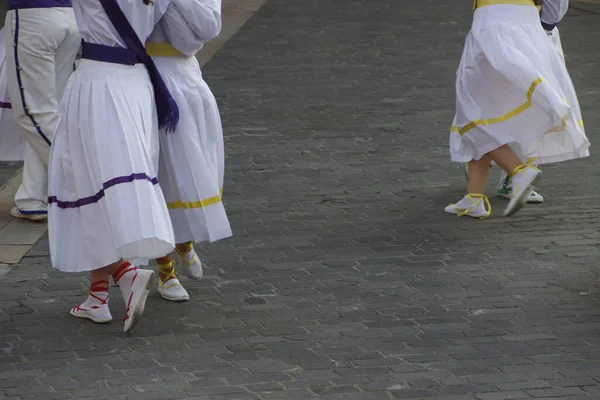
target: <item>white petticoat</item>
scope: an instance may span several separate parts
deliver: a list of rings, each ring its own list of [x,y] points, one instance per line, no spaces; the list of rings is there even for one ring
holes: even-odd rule
[[[179,108],[180,118],[176,132],[167,134],[160,133],[160,154],[159,181],[167,202],[177,243],[215,241],[232,236],[230,224],[221,197],[224,175],[224,148],[222,128],[217,103],[208,86],[203,79],[198,62],[195,58],[173,57],[155,57],[154,60]]]
[[[467,37],[461,61],[457,72],[456,91],[456,115],[451,129],[450,148],[452,161],[463,162],[479,159],[489,152],[508,143],[522,159],[536,157],[536,164],[557,162],[589,156],[589,142],[585,135],[579,104],[574,88],[562,57],[548,38],[541,25],[537,9],[532,6],[503,5],[481,7],[475,11],[472,29]]]
[[[24,135],[22,135],[14,120],[13,113],[11,107],[11,101],[9,97],[7,83],[7,72],[5,38],[5,28],[0,29],[0,161],[22,161],[24,157],[26,142]]]
[[[72,272],[87,271],[103,267],[122,259],[152,259],[169,254],[174,248],[174,236],[165,200],[157,180],[159,141],[153,91],[144,65],[128,66],[85,60],[81,60],[77,69],[70,78],[61,103],[61,120],[51,147],[49,171],[49,236],[52,265],[62,271]]]

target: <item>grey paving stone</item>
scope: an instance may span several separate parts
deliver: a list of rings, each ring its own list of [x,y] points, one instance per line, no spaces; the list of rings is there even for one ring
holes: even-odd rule
[[[442,207],[460,197],[465,187],[461,169],[448,161],[448,127],[453,116],[455,71],[471,18],[471,3],[460,0],[404,2],[388,0],[309,0],[270,0],[202,71],[220,104],[226,138],[227,166],[224,198],[236,237],[216,244],[197,246],[207,266],[204,280],[181,280],[192,296],[190,302],[172,305],[151,292],[145,318],[131,335],[122,335],[123,298],[113,289],[110,303],[115,320],[103,327],[71,318],[67,311],[86,295],[88,281],[85,274],[65,275],[50,268],[47,237],[42,239],[0,283],[0,399],[242,399],[445,399],[459,399],[594,398],[600,395],[600,324],[597,255],[600,250],[599,163],[595,158],[545,167],[544,205],[526,208],[515,218],[475,221],[443,215]],[[598,135],[597,94],[600,90],[596,43],[600,43],[600,17],[588,3],[571,0],[573,8],[561,26],[563,44],[592,142]],[[0,186],[20,165],[0,164]],[[504,200],[492,199],[494,210],[502,209]]]
[[[12,162],[0,161],[0,188],[4,186],[9,179],[16,173],[18,169],[22,167],[23,163],[21,162]],[[0,28],[4,28],[5,16],[5,12],[6,8],[4,4],[6,0],[0,1]]]

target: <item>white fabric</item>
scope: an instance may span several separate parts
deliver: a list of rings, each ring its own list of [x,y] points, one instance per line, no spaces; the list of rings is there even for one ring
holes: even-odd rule
[[[541,19],[544,23],[549,24],[557,24],[563,19],[567,12],[569,7],[569,0],[543,0],[542,4]]]
[[[155,62],[180,109],[180,120],[176,132],[167,134],[161,132],[160,137],[161,152],[160,157],[159,179],[167,201],[175,235],[176,243],[214,241],[233,236],[221,197],[220,190],[223,186],[224,172],[224,148],[222,128],[217,103],[207,84],[203,81],[200,69],[196,59],[157,57]]]
[[[5,40],[6,50],[7,82],[13,115],[23,137],[28,143],[25,155],[25,172],[22,183],[15,198],[15,204],[21,212],[46,210],[47,196],[47,167],[49,152],[49,144],[58,125],[59,117],[59,102],[69,77],[73,70],[75,60],[81,41],[72,9],[63,7],[49,8],[13,10],[7,12],[5,28],[7,32]]]
[[[43,214],[47,212],[48,184],[48,168],[36,153],[32,146],[27,142],[25,148],[24,163],[22,181],[15,195],[14,204],[21,213],[25,214],[30,213],[39,214]]]
[[[161,151],[159,177],[168,205],[177,243],[210,241],[211,242],[232,236],[232,231],[221,198],[224,175],[224,145],[222,129],[217,103],[207,84],[203,81],[199,63],[194,57],[154,57],[156,64],[179,107],[180,119],[177,131],[171,134],[160,133]],[[218,28],[203,31],[206,36],[199,36],[199,29],[191,30],[191,26],[198,27],[205,26],[220,27],[220,0],[194,0],[185,14],[181,13],[175,3],[169,10],[150,39],[156,41],[169,41],[183,46],[188,49],[200,49],[205,41],[217,36],[219,32]],[[162,35],[169,31],[168,39]]]
[[[0,102],[2,103],[0,106],[0,161],[23,161],[25,156],[26,139],[21,133],[14,120],[11,102],[8,90],[8,75],[6,59],[6,46],[5,42],[6,28],[0,29]]]
[[[222,24],[221,12],[222,4],[221,0],[174,0],[173,5],[163,18],[162,23],[157,27],[164,29],[165,35],[169,42],[176,48],[183,53],[191,57],[195,55],[202,47],[204,43],[218,36],[221,30]]]
[[[50,250],[53,266],[62,271],[87,271],[103,267],[123,259],[154,259],[170,253],[174,250],[174,236],[164,197],[159,185],[150,180],[157,177],[159,146],[157,120],[152,86],[144,65],[126,66],[82,59],[70,79],[61,104],[63,117],[57,130],[50,157],[49,194],[60,201],[72,202],[96,196],[93,203],[76,207],[66,207],[73,204],[59,203],[52,197],[49,206],[49,228]],[[145,5],[140,1],[122,0],[125,15],[135,21],[134,27],[144,43],[152,29],[162,0],[155,0],[155,7]],[[73,4],[81,30],[91,37],[103,37],[95,32],[110,32],[99,13],[97,0],[75,0]],[[113,185],[115,178],[135,176],[135,180]],[[90,15],[98,18],[89,20]]]
[[[564,53],[560,36],[560,33],[558,27],[547,33],[548,37],[549,37],[551,42],[557,51],[558,51],[564,62]]]
[[[553,45],[560,55],[564,63],[564,54],[560,37],[560,33],[558,28],[556,28],[551,31],[547,32],[547,35]],[[504,170],[502,170],[498,187],[502,187],[503,183],[506,178],[507,174]],[[532,164],[536,166],[539,164],[536,162]],[[539,194],[535,193],[540,197]]]
[[[475,10],[473,25],[467,39],[457,74],[456,91],[457,98],[456,102],[457,110],[453,126],[464,130],[462,135],[452,128],[450,140],[451,160],[458,162],[466,162],[479,159],[484,155],[505,144],[509,144],[522,159],[536,157],[539,164],[563,161],[588,156],[589,142],[581,125],[581,114],[576,94],[562,57],[555,49],[540,24],[539,16],[536,7],[508,5],[492,5]],[[512,112],[516,115],[503,119]],[[468,126],[475,126],[466,132]],[[541,78],[541,83],[534,85]]]
[[[80,33],[84,41],[92,43],[118,47],[127,47],[116,30],[112,25],[99,0],[72,0],[73,7],[79,28]],[[142,0],[116,0],[134,30],[143,44],[151,33],[158,22],[167,10],[173,0],[155,0],[149,5],[143,4]]]
[[[221,12],[221,0],[174,0],[173,4],[160,22],[155,28],[148,41],[156,43],[168,42],[182,53],[192,58],[203,47],[204,43],[218,36],[221,30],[222,23]]]

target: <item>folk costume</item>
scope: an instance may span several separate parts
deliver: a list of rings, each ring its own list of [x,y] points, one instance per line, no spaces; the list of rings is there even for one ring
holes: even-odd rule
[[[125,331],[131,331],[141,316],[154,272],[137,268],[124,260],[159,258],[174,250],[174,236],[165,200],[158,182],[159,127],[165,127],[171,135],[177,124],[177,107],[153,62],[145,53],[144,44],[170,4],[171,0],[73,0],[73,7],[83,41],[81,61],[70,79],[61,103],[61,118],[50,153],[49,198],[49,235],[51,259],[54,267],[64,272],[105,271],[120,263],[119,268],[110,273],[119,286],[126,304]],[[112,319],[108,306],[108,274],[106,281],[92,282],[89,299],[71,310],[72,315],[104,323]]]
[[[509,145],[522,160],[535,159],[538,164],[560,162],[589,156],[589,142],[586,136],[576,93],[562,57],[552,44],[540,22],[539,10],[533,0],[476,0],[472,27],[467,37],[457,74],[456,89],[456,113],[450,134],[450,149],[452,161],[464,163],[473,160],[478,160],[504,145]],[[520,201],[526,201],[539,177],[539,170],[527,162],[514,172],[514,181],[519,180],[519,193],[509,201],[505,214],[509,215],[522,206]],[[448,206],[446,212],[480,218],[490,215],[489,203],[483,194],[467,194],[459,203]]]
[[[189,243],[188,251],[183,253],[177,252],[179,263],[188,277],[192,279],[200,279],[203,273],[201,262],[191,243],[218,241],[233,235],[221,197],[224,175],[224,147],[222,127],[217,103],[209,87],[203,79],[199,64],[195,56],[205,42],[219,35],[221,27],[221,0],[175,0],[150,37],[146,46],[179,108],[179,124],[174,134],[160,134],[160,157],[158,178],[166,199],[174,231],[176,244]],[[165,299],[176,301],[188,300],[189,296],[175,276],[173,262],[158,266],[166,280],[159,280],[158,291]]]

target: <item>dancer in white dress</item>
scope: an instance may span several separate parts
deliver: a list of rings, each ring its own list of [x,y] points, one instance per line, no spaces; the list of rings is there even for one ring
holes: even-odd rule
[[[222,128],[217,103],[208,86],[203,79],[199,64],[194,56],[202,47],[205,42],[219,35],[221,27],[221,0],[173,0],[172,5],[150,37],[146,45],[148,54],[152,56],[180,110],[180,120],[175,134],[159,134],[161,147],[159,172],[158,177],[166,199],[174,229],[178,260],[187,276],[192,279],[199,279],[203,276],[202,264],[193,247],[194,242],[213,242],[233,235],[221,197],[224,173],[224,148]],[[174,261],[170,255],[157,260],[159,272],[158,291],[163,298],[173,301],[184,301],[189,299],[189,295],[175,275]]]
[[[24,158],[23,181],[15,196],[15,205],[10,212],[14,217],[32,220],[47,220],[48,178],[48,160],[53,135],[59,123],[59,102],[69,77],[73,71],[75,61],[81,42],[70,0],[8,0],[5,25],[6,67],[6,81],[13,116],[22,137],[16,136],[10,128],[0,133],[4,144],[9,145],[2,150],[7,155],[1,158],[6,159],[13,153],[13,158]],[[24,152],[18,147],[23,138],[26,142]]]
[[[177,122],[177,107],[150,57],[145,52],[144,43],[170,4],[171,0],[74,0],[73,5],[80,33],[83,38],[82,59],[69,81],[61,104],[62,116],[51,150],[50,162],[49,235],[53,267],[66,272],[90,271],[91,279],[90,295],[85,302],[70,311],[73,316],[106,323],[112,319],[108,306],[109,275],[119,286],[126,304],[124,332],[128,332],[135,326],[143,312],[148,290],[155,272],[138,268],[122,260],[159,258],[171,253],[174,248],[174,236],[164,197],[157,180],[159,140],[158,129],[164,125],[172,135]]]
[[[532,0],[476,0],[473,24],[467,39],[457,74],[457,112],[451,129],[450,146],[452,162],[470,162],[467,194],[458,203],[448,206],[445,211],[453,214],[484,218],[490,215],[491,207],[484,193],[491,160],[506,171],[513,180],[513,195],[504,212],[505,216],[513,215],[525,204],[534,186],[541,177],[541,171],[531,165],[531,159],[536,159],[539,164],[564,161],[588,156],[589,142],[584,131],[577,97],[563,59],[553,46],[540,23],[538,10]]]

